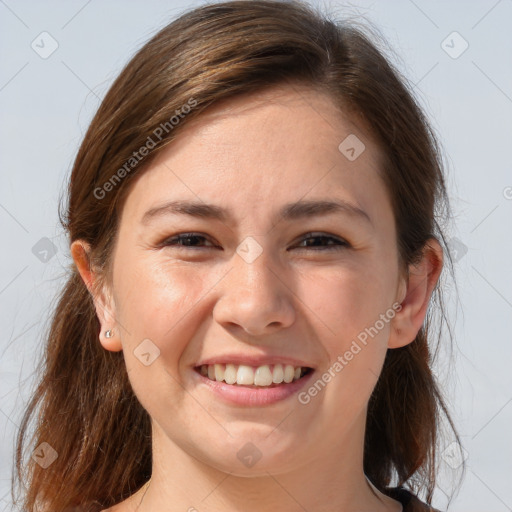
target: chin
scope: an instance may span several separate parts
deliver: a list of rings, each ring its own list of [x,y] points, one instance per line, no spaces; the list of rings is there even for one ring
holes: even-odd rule
[[[277,474],[290,470],[292,465],[299,465],[298,455],[302,452],[304,445],[304,436],[291,437],[289,431],[279,437],[279,431],[274,427],[259,428],[259,435],[255,433],[255,429],[251,429],[251,436],[240,431],[233,435],[226,444],[220,443],[218,439],[205,447],[201,460],[211,466],[221,471],[240,477],[268,477],[268,473]],[[212,453],[212,443],[214,443],[216,452]]]

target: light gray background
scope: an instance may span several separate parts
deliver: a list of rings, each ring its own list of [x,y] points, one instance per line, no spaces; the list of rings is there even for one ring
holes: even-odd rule
[[[456,229],[450,235],[460,257],[456,267],[460,303],[449,285],[456,345],[453,361],[444,353],[436,367],[465,447],[468,469],[461,490],[448,508],[455,512],[499,512],[512,510],[512,421],[512,347],[510,333],[512,329],[512,230],[512,0],[462,1],[397,0],[392,1],[322,2],[324,6],[349,15],[364,14],[378,26],[402,60],[395,62],[415,86],[415,91],[438,132],[445,149],[451,197],[456,216]],[[39,356],[54,297],[71,262],[65,237],[57,220],[57,201],[88,123],[112,81],[134,52],[156,31],[186,8],[202,4],[189,1],[26,1],[0,0],[0,112],[1,116],[0,159],[0,309],[1,313],[0,364],[0,510],[11,510],[9,491],[14,438],[23,406],[32,390],[35,359]],[[434,504],[443,510],[457,463],[457,454],[444,464]],[[33,41],[50,49],[49,36],[38,36],[46,30],[58,43],[58,49],[45,60],[31,48]],[[44,263],[44,254],[32,249],[43,237],[52,240],[58,251]],[[470,45],[459,57],[452,58],[463,49],[464,39]]]

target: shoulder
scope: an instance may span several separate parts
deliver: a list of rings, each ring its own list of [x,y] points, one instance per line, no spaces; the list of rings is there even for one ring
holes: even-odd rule
[[[78,506],[79,507],[66,508],[63,512],[123,512],[118,506],[114,506],[109,508],[103,508],[103,506],[96,504],[92,505],[91,503],[86,505]]]
[[[440,512],[439,510],[432,507],[422,501],[415,495],[411,492],[401,486],[397,487],[391,488],[386,488],[385,494],[400,502],[403,507],[403,512]]]
[[[99,510],[98,512],[128,512],[128,509],[124,508],[123,508],[121,504],[119,504],[112,506],[112,507]]]
[[[137,508],[136,503],[132,500],[128,499],[115,505],[109,508],[101,509],[97,512],[135,512]]]
[[[63,511],[64,512],[107,512],[107,510],[103,510],[103,507],[97,502],[92,502],[90,503],[82,504],[82,505],[66,507]]]
[[[63,512],[120,512],[116,506],[109,508],[105,508],[99,502],[95,501],[93,502],[89,502],[78,506],[70,507],[65,508]]]

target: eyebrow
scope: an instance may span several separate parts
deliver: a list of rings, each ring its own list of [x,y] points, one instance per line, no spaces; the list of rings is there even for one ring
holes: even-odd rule
[[[372,221],[367,213],[357,206],[343,200],[337,199],[335,200],[301,200],[296,202],[285,204],[279,211],[277,215],[278,219],[283,220],[297,220],[313,216],[328,215],[328,214],[337,213],[347,214],[355,218],[363,219],[372,226]],[[163,216],[170,215],[185,215],[198,218],[211,219],[218,220],[225,223],[232,220],[233,216],[231,211],[217,205],[196,201],[174,200],[152,208],[145,212],[141,220],[141,224],[148,224],[152,219]]]

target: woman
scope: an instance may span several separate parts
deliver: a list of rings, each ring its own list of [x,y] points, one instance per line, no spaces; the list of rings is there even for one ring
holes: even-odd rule
[[[24,510],[137,512],[189,510],[431,511],[441,410],[451,422],[430,368],[429,308],[448,255],[438,223],[446,214],[447,196],[435,137],[405,83],[360,29],[345,23],[335,24],[299,2],[230,1],[194,9],[164,28],[137,53],[111,87],[90,126],[75,161],[63,223],[69,234],[73,264],[50,329],[42,380],[26,412],[18,440],[17,467],[20,480],[25,466],[21,456],[29,419],[40,408],[30,460],[26,464],[27,490],[23,503]],[[416,495],[426,490],[426,504]]]

